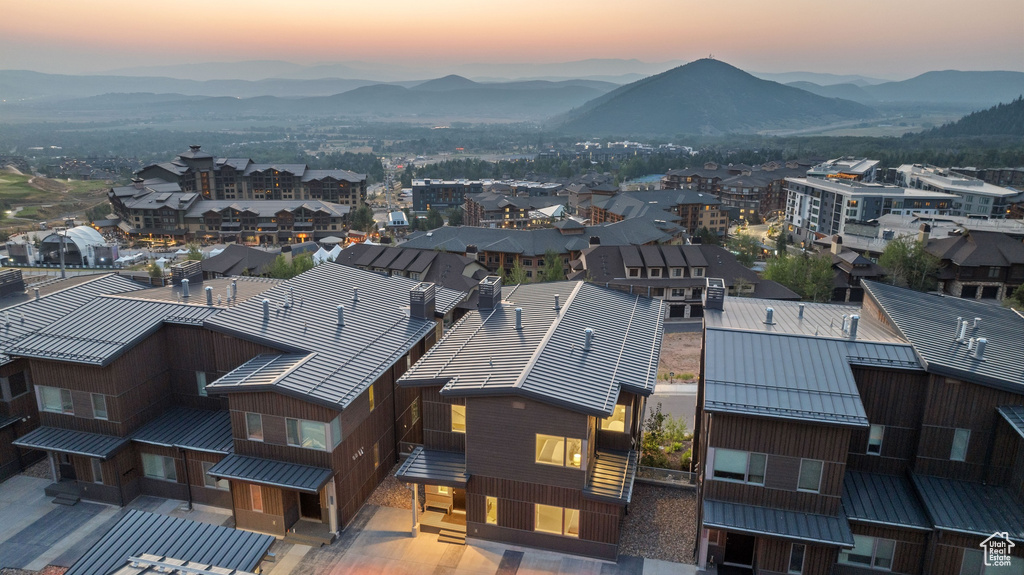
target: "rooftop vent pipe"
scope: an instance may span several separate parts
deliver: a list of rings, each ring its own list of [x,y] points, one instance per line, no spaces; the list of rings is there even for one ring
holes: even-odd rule
[[[237,286],[237,280],[233,279],[231,283],[231,298],[233,299],[237,299],[237,295],[238,291]]]
[[[765,310],[766,314],[766,318],[764,323],[768,325],[774,325],[773,317],[774,311],[772,307],[766,307]]]
[[[354,288],[353,289],[353,296],[352,301],[354,302],[358,302],[359,300],[358,288],[356,287]]]
[[[189,288],[189,279],[181,279],[182,297],[186,298],[190,297]]]
[[[987,344],[987,338],[978,338],[972,355],[975,359],[980,361],[983,360],[984,351]]]
[[[805,308],[805,304],[802,303],[798,305],[798,318],[803,320]]]
[[[966,336],[966,332],[968,328],[968,321],[964,320],[961,323],[959,333],[956,341],[963,342]]]
[[[340,328],[345,326],[344,315],[344,305],[339,304],[337,307],[337,324]]]
[[[213,288],[207,285],[205,288],[206,297],[206,301],[208,306],[213,306]]]
[[[852,315],[850,319],[849,328],[849,335],[850,339],[856,339],[859,320],[859,315]]]
[[[519,307],[515,308],[516,318],[516,325],[515,330],[522,330],[522,318],[523,308]]]
[[[560,310],[560,294],[554,294],[554,301],[555,301],[554,305],[554,309],[556,310]]]
[[[268,324],[270,316],[270,300],[265,298],[262,300],[263,312],[263,322]]]
[[[958,335],[961,323],[963,319],[962,317],[957,317],[954,333],[954,338],[955,336],[956,341],[960,341],[960,337]]]
[[[983,319],[979,317],[975,317],[974,320],[973,325],[973,329],[977,330],[979,326],[982,320]]]
[[[583,350],[588,352],[591,348],[591,343],[594,336],[594,330],[591,328],[587,328],[584,330],[585,340]]]
[[[40,291],[38,287],[32,289],[34,289],[34,297],[36,300],[40,299]]]

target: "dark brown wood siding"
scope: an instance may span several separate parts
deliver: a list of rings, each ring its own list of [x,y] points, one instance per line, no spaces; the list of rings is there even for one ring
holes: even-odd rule
[[[862,403],[870,423],[884,426],[881,454],[867,454],[869,429],[855,429],[851,433],[848,464],[851,469],[880,473],[895,474],[905,473],[910,467],[916,454],[929,377],[923,372],[876,369],[852,366]]]
[[[759,573],[777,575],[788,574],[793,541],[763,537],[758,537],[756,543],[756,562]],[[800,575],[831,575],[831,570],[839,553],[833,548],[820,546],[806,545],[805,550],[803,569]]]
[[[439,393],[440,387],[424,387],[420,389],[423,402],[423,443],[426,449],[459,452],[464,452],[466,444],[466,433],[452,432],[451,425],[452,420],[451,411],[451,405],[466,405],[466,398],[452,398],[442,397]]]
[[[927,560],[924,571],[932,575],[960,575],[964,549],[980,549],[979,544],[988,537],[973,536],[948,532],[939,532],[934,545],[935,549],[933,557]],[[1012,561],[1024,561],[1024,546],[1017,545],[1011,549]]]

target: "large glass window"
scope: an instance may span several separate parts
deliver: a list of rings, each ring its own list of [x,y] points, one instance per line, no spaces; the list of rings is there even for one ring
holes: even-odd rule
[[[96,458],[90,459],[91,463],[92,470],[93,482],[99,484],[103,484],[102,463],[100,459]]]
[[[91,397],[93,409],[93,414],[95,419],[107,420],[108,418],[106,396],[101,394],[91,394]]]
[[[581,468],[583,463],[582,440],[577,438],[570,438],[540,434],[536,434],[536,452],[535,461],[542,464]]]
[[[792,575],[797,575],[802,574],[806,549],[805,545],[794,543],[791,546],[789,564],[788,569],[788,573]]]
[[[820,484],[823,465],[823,462],[819,460],[802,459],[801,462],[798,486],[798,490],[805,491],[818,492],[820,488]]]
[[[838,563],[843,564],[858,565],[873,569],[879,569],[890,570],[893,565],[895,546],[895,541],[859,535],[854,535],[854,548],[841,550]]]
[[[327,451],[327,438],[326,425],[321,422],[286,418],[286,432],[288,445],[296,446],[306,448]]]
[[[250,484],[249,492],[252,511],[263,513],[263,508],[262,489],[260,485]]]
[[[201,371],[196,371],[195,373],[197,385],[197,389],[198,395],[204,397],[208,396],[207,390],[206,388],[207,384],[207,380],[206,373]]]
[[[13,374],[7,378],[9,389],[10,398],[14,398],[28,392],[28,384],[25,372],[20,372]]]
[[[881,447],[884,433],[884,426],[880,425],[871,425],[870,427],[868,444],[867,449],[867,454],[872,454],[879,455],[881,451]]]
[[[218,479],[210,475],[209,474],[209,470],[213,467],[214,463],[210,462],[202,462],[201,465],[203,473],[205,487],[223,490],[228,490],[230,487],[230,482],[226,479]]]
[[[342,440],[341,420],[341,416],[339,415],[330,422],[331,437],[332,443],[332,448],[337,446]]]
[[[488,524],[497,525],[498,503],[496,497],[488,496],[486,498],[486,523]]]
[[[749,453],[745,451],[717,448],[714,455],[713,477],[717,479],[763,485],[766,465],[766,455],[761,453]]]
[[[466,433],[466,405],[451,405],[451,416],[452,420],[451,427],[452,432],[459,433]]]
[[[37,386],[39,390],[39,394],[41,406],[41,410],[49,412],[70,414],[74,413],[70,390],[51,387],[41,386]]]
[[[262,424],[262,416],[258,413],[247,412],[246,416],[247,438],[250,440],[263,441],[264,439]]]
[[[151,478],[169,481],[177,481],[175,462],[174,458],[144,453],[142,455],[144,475]]]
[[[626,429],[626,423],[627,405],[616,405],[611,416],[601,419],[601,429],[609,431],[624,432]]]
[[[950,456],[950,460],[957,461],[965,461],[969,441],[970,433],[970,429],[955,429],[954,436]]]
[[[535,531],[575,537],[579,537],[579,510],[539,504],[535,504]]]

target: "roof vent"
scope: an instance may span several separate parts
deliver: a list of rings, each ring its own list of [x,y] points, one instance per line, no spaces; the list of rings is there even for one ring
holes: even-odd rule
[[[957,341],[963,343],[965,339],[969,321],[963,320],[960,325],[960,329],[958,334]]]
[[[859,315],[852,315],[850,319],[849,328],[849,337],[851,340],[856,339],[859,320]]]
[[[957,317],[955,327],[954,333],[954,337],[956,341],[960,341],[961,337],[958,335],[961,323],[963,319],[962,317]]]
[[[337,307],[337,323],[338,327],[345,327],[344,314],[344,305],[339,304]]]
[[[974,320],[973,325],[973,329],[977,330],[979,326],[982,320],[983,319],[979,317],[975,317]]]
[[[433,283],[425,282],[421,282],[412,288],[410,292],[410,316],[416,318],[429,320],[434,318],[436,305],[435,300],[436,288]]]
[[[590,328],[585,328],[584,333],[585,339],[583,349],[585,351],[589,351],[591,348],[591,343],[594,336],[594,330]]]
[[[480,282],[478,292],[478,309],[492,309],[497,308],[501,300],[501,295],[502,281],[500,276],[487,276]]]
[[[209,286],[206,286],[205,289],[207,305],[212,307],[213,303],[213,288]]]
[[[262,300],[263,312],[263,322],[268,324],[270,316],[270,300],[265,298]]]
[[[189,288],[189,279],[182,279],[181,282],[182,293],[181,294],[182,298],[186,298],[190,297]]]
[[[36,288],[33,288],[34,292],[34,297],[36,300],[40,299],[40,291],[38,287],[34,287]]]
[[[523,308],[519,307],[515,308],[516,316],[516,330],[522,330],[522,318]]]
[[[561,309],[560,302],[560,294],[554,294],[554,308],[555,310],[559,310]]]
[[[353,296],[352,300],[354,303],[359,301],[358,287],[354,287],[353,290]]]
[[[987,338],[977,338],[975,346],[972,356],[977,360],[982,361],[986,345],[987,345]]]
[[[805,308],[805,304],[801,303],[798,306],[798,319],[803,319],[804,315]]]
[[[766,314],[764,323],[768,325],[774,325],[773,317],[774,311],[772,307],[766,307],[765,310]]]

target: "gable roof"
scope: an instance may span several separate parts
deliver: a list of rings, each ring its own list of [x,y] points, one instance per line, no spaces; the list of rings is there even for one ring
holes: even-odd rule
[[[631,295],[581,282],[553,282],[506,287],[501,293],[505,302],[494,308],[470,311],[398,381],[404,385],[444,384],[440,394],[451,396],[495,395],[519,395],[587,414],[605,416],[611,414],[621,387],[646,396],[652,392],[657,370],[663,327],[661,301]],[[588,328],[595,330],[590,350],[584,351],[584,331]],[[522,308],[522,329],[516,329],[516,308]],[[560,308],[554,308],[556,294],[560,294]]]
[[[247,274],[252,275],[261,275],[267,271],[274,261],[278,254],[273,253],[238,244],[229,244],[222,252],[212,257],[202,260],[202,271],[216,273],[227,276]]]
[[[289,354],[299,354],[305,360],[266,382],[268,389],[339,410],[343,409],[424,336],[436,328],[435,320],[409,317],[410,292],[419,282],[397,276],[388,276],[334,263],[326,262],[265,292],[262,297],[245,301],[207,320],[204,325],[210,329],[262,344]],[[255,364],[247,363],[207,386],[209,392],[226,392],[246,388],[239,385],[239,370],[252,370]],[[445,314],[464,298],[465,293],[438,286],[436,290],[436,313]],[[344,305],[344,326],[337,326],[337,305]],[[263,318],[263,299],[269,300],[270,318],[266,323]],[[358,302],[353,301],[354,289],[358,289]]]
[[[948,260],[959,266],[968,267],[986,266],[1005,267],[1024,264],[1024,243],[1003,233],[986,231],[969,231],[963,235],[937,239],[930,239],[924,249],[942,260]]]
[[[912,478],[929,516],[936,529],[944,530],[986,537],[996,532],[1006,531],[1011,540],[1024,544],[1024,507],[1007,488],[979,483],[912,474]]]

